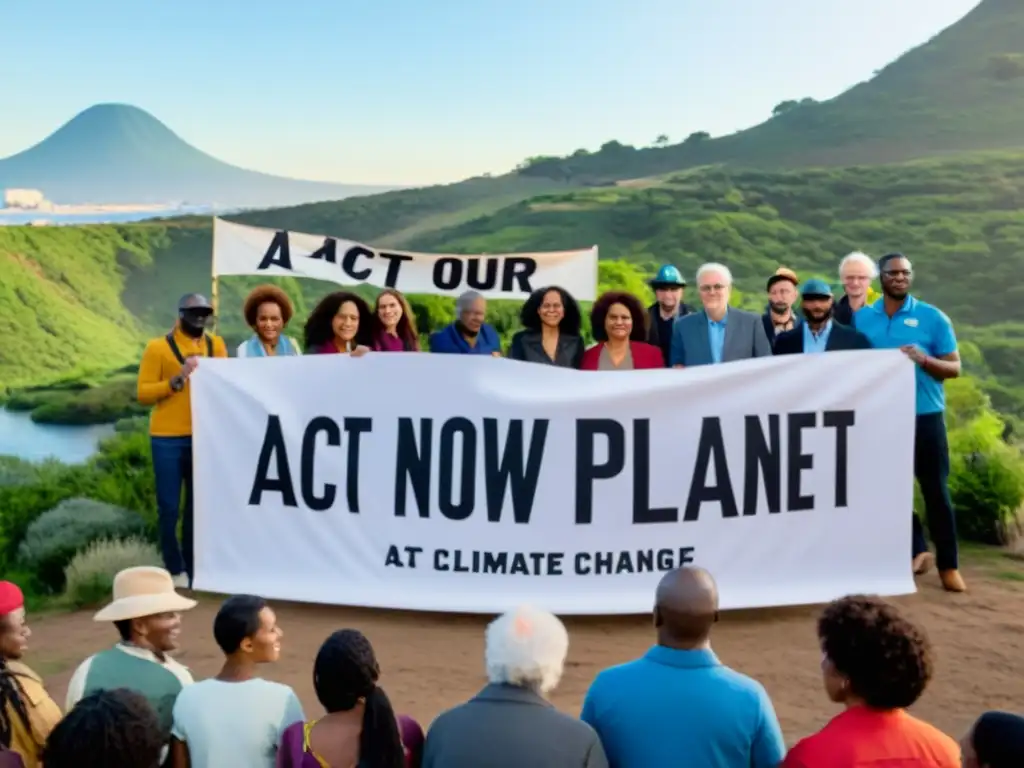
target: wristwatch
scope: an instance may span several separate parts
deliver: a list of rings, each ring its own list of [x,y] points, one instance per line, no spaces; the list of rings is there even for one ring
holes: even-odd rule
[[[178,375],[171,378],[169,382],[171,389],[175,392],[179,392],[183,389],[185,381],[181,375]]]

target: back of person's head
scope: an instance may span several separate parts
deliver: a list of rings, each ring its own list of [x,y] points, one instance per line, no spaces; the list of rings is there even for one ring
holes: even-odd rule
[[[485,658],[487,674],[491,683],[519,686],[543,695],[553,690],[559,683],[568,651],[569,641],[567,630],[561,621],[551,613],[528,606],[522,606],[495,619],[487,628],[485,636]]]
[[[108,768],[158,768],[164,741],[164,736],[156,712],[146,699],[136,692],[125,689],[97,691],[85,697],[61,720],[50,734],[44,750],[43,763],[47,768],[82,768],[89,766]]]
[[[380,668],[369,640],[359,630],[343,629],[332,634],[321,646],[314,663],[314,684],[318,699],[328,713],[344,712],[352,709],[362,700],[365,704],[360,742],[360,765],[369,768],[404,768],[405,760],[396,717],[388,697],[378,685]]]
[[[214,639],[226,656],[237,652],[246,638],[250,638],[258,632],[261,626],[261,613],[268,605],[262,597],[250,595],[234,595],[224,601],[215,618],[213,626]]]
[[[990,711],[983,714],[975,723],[970,734],[970,746],[973,750],[974,763],[970,768],[1022,768],[1024,764],[1024,717],[1007,712]],[[968,756],[969,750],[965,748],[965,758]],[[971,765],[966,758],[964,765]]]

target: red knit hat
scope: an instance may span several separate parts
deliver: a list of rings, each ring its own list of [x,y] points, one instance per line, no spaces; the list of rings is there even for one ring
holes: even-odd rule
[[[0,581],[0,616],[6,615],[24,606],[24,597],[20,588],[14,583],[7,581]]]

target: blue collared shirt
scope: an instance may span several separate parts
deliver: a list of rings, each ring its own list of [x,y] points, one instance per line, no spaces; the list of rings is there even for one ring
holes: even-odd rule
[[[832,329],[832,322],[830,319],[818,333],[814,333],[807,322],[802,324],[803,328],[803,350],[805,354],[813,354],[825,352],[827,343]]]
[[[725,338],[726,326],[728,318],[728,309],[726,313],[720,321],[713,321],[708,315],[708,329],[710,350],[713,363],[721,363]]]
[[[655,645],[642,658],[600,671],[587,693],[580,718],[596,729],[611,765],[617,768],[652,768],[685,764],[715,768],[777,768],[787,751],[775,712],[765,689],[758,682],[721,664],[711,650],[683,651]]]
[[[865,334],[875,348],[896,348],[911,344],[916,345],[931,357],[940,358],[957,351],[958,347],[952,323],[946,314],[934,306],[908,295],[899,310],[890,318],[884,310],[884,297],[862,308],[854,314],[854,327]],[[945,396],[943,384],[930,375],[920,366],[916,366],[916,413],[921,415],[945,412]]]

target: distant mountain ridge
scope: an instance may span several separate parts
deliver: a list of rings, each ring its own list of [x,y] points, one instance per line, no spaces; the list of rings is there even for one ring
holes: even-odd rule
[[[48,199],[59,204],[120,203],[144,204],[182,202],[236,207],[286,206],[391,191],[395,186],[360,185],[309,181],[275,176],[230,165],[188,144],[153,115],[135,106],[120,104],[99,104],[82,111],[38,144],[0,161],[0,188],[30,188],[42,190]]]

